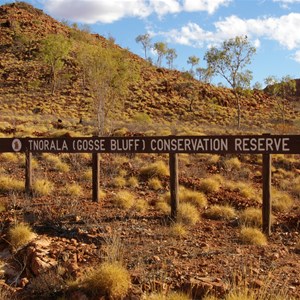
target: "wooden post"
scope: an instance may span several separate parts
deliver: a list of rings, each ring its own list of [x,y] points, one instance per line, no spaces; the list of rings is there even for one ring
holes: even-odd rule
[[[171,207],[171,216],[172,220],[176,220],[179,203],[179,199],[178,192],[179,188],[178,187],[178,157],[177,153],[169,153],[169,159],[170,179],[170,187]]]
[[[25,192],[27,196],[31,196],[32,194],[32,157],[32,153],[27,150],[25,153]]]
[[[269,154],[263,154],[263,173],[262,171],[263,177],[263,195],[262,216],[263,222],[262,226],[263,232],[268,236],[270,236],[271,232],[271,206],[272,208],[271,201],[271,155]]]
[[[100,158],[98,153],[93,153],[92,156],[92,178],[93,184],[92,182],[93,188],[92,199],[94,202],[98,202],[99,200],[99,190],[100,172]]]

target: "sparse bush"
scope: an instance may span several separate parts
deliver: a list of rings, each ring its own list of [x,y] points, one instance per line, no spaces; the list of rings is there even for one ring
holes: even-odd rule
[[[169,170],[168,166],[163,162],[165,161],[158,161],[141,168],[140,174],[148,178],[153,177],[157,177],[159,178],[170,175],[169,174]]]
[[[200,190],[206,193],[209,193],[218,192],[220,188],[220,183],[214,178],[206,178],[202,180],[200,184]]]
[[[115,299],[116,298],[120,298],[124,297],[127,293],[129,289],[131,284],[130,280],[130,276],[127,270],[119,263],[114,262],[114,263],[105,262],[95,269],[91,271],[88,277],[85,282],[86,288],[94,294],[107,295],[111,298]]]
[[[154,190],[158,190],[163,188],[161,181],[156,177],[152,177],[154,178],[150,178],[148,181],[148,184],[150,188]]]
[[[193,204],[189,203],[181,203],[179,206],[177,216],[177,222],[181,223],[185,225],[195,225],[200,219],[199,213],[197,209]]]
[[[119,207],[124,209],[128,209],[132,207],[134,203],[135,198],[133,194],[127,191],[123,190],[124,191],[119,191],[116,195],[113,200],[115,204]]]
[[[259,245],[261,245],[262,246],[267,244],[267,240],[265,236],[259,229],[251,227],[243,227],[241,230],[240,235],[241,241],[246,244]]]
[[[21,247],[25,245],[31,241],[35,236],[35,235],[29,225],[21,223],[19,224],[18,224],[9,229],[9,240],[13,248],[16,250]]]
[[[54,188],[54,184],[48,180],[44,179],[37,179],[33,184],[33,189],[34,193],[40,196],[50,195],[53,192]]]
[[[209,207],[207,211],[205,212],[205,216],[211,219],[217,220],[221,219],[225,220],[229,220],[235,217],[236,216],[236,212],[234,208],[229,206],[230,205],[214,205],[210,207]]]

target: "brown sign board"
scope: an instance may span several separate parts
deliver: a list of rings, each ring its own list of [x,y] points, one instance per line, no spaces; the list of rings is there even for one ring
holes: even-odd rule
[[[70,153],[201,153],[224,154],[228,153],[271,154],[279,153],[286,154],[300,154],[300,135],[223,135],[221,136],[165,136],[143,137],[91,137],[61,138],[0,138],[0,152],[23,152],[27,151],[31,152]]]

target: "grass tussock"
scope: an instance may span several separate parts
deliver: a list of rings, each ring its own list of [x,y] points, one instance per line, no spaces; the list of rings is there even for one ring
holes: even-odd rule
[[[234,208],[228,205],[214,205],[208,208],[208,209],[204,214],[206,218],[217,220],[229,220],[234,218],[235,216],[236,218],[236,212]]]
[[[267,239],[263,233],[258,229],[253,227],[243,227],[241,230],[240,235],[241,241],[245,244],[257,245],[262,246],[267,245]]]
[[[72,184],[67,184],[65,188],[65,194],[69,196],[73,196],[78,197],[83,195],[83,191],[81,186],[78,184],[74,183]]]
[[[151,189],[156,190],[162,189],[163,187],[160,179],[156,177],[152,177],[154,178],[150,178],[148,181],[148,184]]]
[[[219,180],[216,178],[212,177],[210,178],[206,178],[201,181],[200,186],[200,190],[205,193],[207,194],[212,193],[218,192],[221,186]]]
[[[170,292],[167,294],[165,294],[161,292],[155,292],[157,293],[152,293],[146,296],[145,300],[191,300],[191,298],[187,295],[185,293],[179,292]]]
[[[0,202],[0,213],[6,211],[6,205],[5,204]]]
[[[139,199],[135,201],[134,205],[134,209],[139,212],[143,213],[148,210],[149,207],[148,202],[147,202],[143,199]]]
[[[6,175],[0,175],[0,191],[3,192],[20,192],[24,191],[25,186],[24,181],[18,180],[10,177]]]
[[[26,224],[20,223],[21,224],[17,224],[9,229],[9,240],[11,244],[11,245],[15,250],[20,248],[20,247],[24,246],[32,240],[34,239],[35,235],[30,226]]]
[[[203,208],[207,206],[207,198],[205,194],[201,192],[197,191],[195,191],[183,188],[183,189],[180,190],[179,195],[180,201],[190,203],[200,208]]]
[[[225,164],[225,166],[226,170],[230,171],[235,170],[240,170],[241,168],[242,163],[241,162],[238,157],[233,157],[231,158],[226,160],[224,164]]]
[[[118,176],[114,178],[113,181],[113,186],[119,188],[125,187],[127,182],[126,183],[126,179],[122,176]]]
[[[167,165],[166,165],[164,161],[161,160],[150,164],[149,165],[142,168],[141,167],[140,174],[143,176],[148,178],[155,177],[161,178],[169,175],[169,169]]]
[[[118,262],[109,263],[111,262],[104,262],[98,267],[91,271],[85,282],[86,289],[94,294],[101,295],[107,295],[111,299],[119,299],[123,297],[127,294],[131,284],[129,272]]]
[[[171,212],[171,208],[169,204],[163,200],[159,200],[161,201],[157,201],[155,204],[156,209],[163,212],[165,214],[170,214]]]
[[[197,207],[190,203],[181,203],[179,206],[177,216],[177,222],[181,223],[185,225],[194,225],[200,220],[200,216]]]
[[[135,188],[139,186],[139,181],[137,177],[133,176],[129,177],[127,181],[127,185],[130,187]]]
[[[175,222],[170,226],[170,230],[169,231],[171,236],[176,237],[182,238],[183,237],[187,236],[188,232],[185,225],[181,223],[177,222]]]
[[[240,215],[240,222],[243,226],[248,227],[261,227],[262,225],[262,210],[259,208],[250,207],[243,210]]]
[[[135,196],[131,193],[129,191],[123,190],[117,193],[114,198],[113,201],[117,207],[124,209],[130,209],[133,205],[135,200]]]
[[[0,279],[4,277],[5,272],[4,269],[5,264],[1,259],[0,262]]]
[[[294,203],[294,201],[292,197],[287,193],[282,191],[279,191],[275,189],[273,189],[272,192],[272,208],[274,211],[281,212],[288,212],[292,207]]]
[[[51,195],[54,190],[54,184],[50,181],[46,179],[37,179],[33,184],[33,190],[36,195],[40,196],[44,196]]]

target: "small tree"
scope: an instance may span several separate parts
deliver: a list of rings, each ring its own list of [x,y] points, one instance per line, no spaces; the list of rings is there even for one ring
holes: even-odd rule
[[[224,41],[220,48],[213,47],[209,49],[206,53],[204,58],[207,62],[208,66],[212,70],[214,75],[219,75],[224,78],[233,90],[236,99],[237,109],[238,128],[240,128],[241,118],[241,109],[240,96],[239,91],[245,88],[250,86],[250,82],[252,78],[252,73],[248,70],[243,71],[246,66],[251,63],[251,59],[256,51],[255,47],[251,46],[246,36],[244,37],[237,37]]]
[[[158,56],[157,63],[157,64],[160,68],[162,62],[162,58],[166,55],[168,50],[167,45],[166,43],[160,42],[156,42],[154,45],[154,49],[156,52]]]
[[[194,66],[198,65],[200,60],[201,59],[195,56],[190,56],[187,61],[188,64],[191,64],[191,71],[193,71]]]
[[[46,37],[42,42],[42,45],[40,54],[43,61],[47,63],[50,67],[50,75],[52,86],[52,94],[56,91],[57,84],[59,77],[59,73],[62,69],[64,65],[64,61],[68,56],[69,52],[71,48],[71,44],[69,40],[61,34],[56,35],[52,34]]]
[[[211,82],[212,74],[213,76],[212,71],[210,68],[205,68],[199,67],[197,68],[196,69],[196,73],[198,77],[198,80],[201,81],[206,82],[204,83],[209,83]]]
[[[278,101],[278,107],[281,113],[282,120],[285,125],[285,105],[286,97],[294,95],[296,92],[296,81],[289,76],[285,76],[280,79],[282,80],[278,80],[275,76],[268,76],[264,81],[264,83],[268,86],[264,89],[270,94],[281,98],[281,101]]]
[[[173,61],[177,58],[177,54],[175,49],[171,48],[167,50],[167,52],[166,57],[169,68],[170,69],[174,68],[173,67]]]
[[[145,59],[147,59],[147,50],[151,48],[151,43],[150,34],[147,33],[143,35],[138,35],[135,40],[136,40],[137,43],[141,43],[143,47],[144,51]]]

